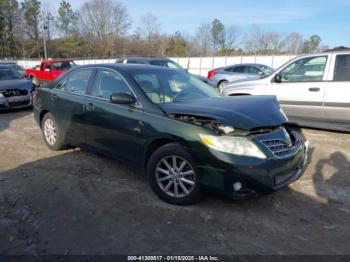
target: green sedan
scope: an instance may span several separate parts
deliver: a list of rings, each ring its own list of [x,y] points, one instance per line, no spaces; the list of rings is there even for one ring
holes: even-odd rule
[[[139,65],[109,64],[111,65],[91,65],[74,68],[49,85],[38,89],[33,97],[34,111],[35,118],[42,130],[44,140],[50,149],[59,150],[69,146],[74,146],[108,156],[138,168],[141,172],[146,174],[151,187],[157,196],[167,202],[181,205],[192,204],[200,200],[206,191],[220,192],[233,199],[241,199],[271,192],[287,186],[300,177],[307,162],[307,153],[308,143],[303,141],[298,133],[288,127],[287,119],[274,97],[266,96],[221,97],[213,88],[185,73],[172,69]]]

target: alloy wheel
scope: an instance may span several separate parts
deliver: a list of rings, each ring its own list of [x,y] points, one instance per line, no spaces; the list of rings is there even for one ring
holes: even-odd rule
[[[56,143],[57,137],[57,133],[55,124],[53,120],[49,118],[47,119],[46,120],[44,126],[44,132],[45,138],[49,145],[54,145]]]
[[[196,180],[195,172],[193,168],[189,162],[185,159],[178,156],[173,155],[162,158],[158,163],[156,169],[156,179],[159,186],[163,192],[172,197],[184,197],[191,193],[195,186]]]

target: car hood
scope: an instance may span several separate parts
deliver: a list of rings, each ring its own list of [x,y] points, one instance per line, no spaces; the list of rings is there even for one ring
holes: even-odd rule
[[[259,76],[250,76],[250,77],[237,80],[233,81],[232,81],[224,86],[225,90],[227,88],[239,86],[244,85],[252,85],[264,83],[267,81],[268,81],[269,77],[267,76],[263,77]]]
[[[222,124],[234,127],[238,129],[249,130],[259,128],[280,126],[282,124],[288,121],[284,114],[281,111],[278,102],[274,96],[239,96],[235,97],[221,97],[193,100],[186,102],[169,103],[160,105],[163,110],[168,114],[179,114],[197,116],[206,117],[214,119]]]
[[[0,90],[11,89],[24,89],[29,90],[33,88],[33,86],[32,82],[26,79],[17,79],[15,80],[6,80],[0,81]]]

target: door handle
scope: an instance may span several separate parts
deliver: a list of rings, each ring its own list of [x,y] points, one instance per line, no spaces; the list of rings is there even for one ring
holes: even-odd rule
[[[50,97],[51,100],[54,101],[58,99],[58,96],[55,94],[51,94]]]
[[[309,91],[312,92],[319,92],[320,90],[320,88],[316,87],[313,87],[309,88]]]
[[[92,103],[88,103],[84,105],[84,109],[87,111],[92,111],[96,108],[95,107]]]

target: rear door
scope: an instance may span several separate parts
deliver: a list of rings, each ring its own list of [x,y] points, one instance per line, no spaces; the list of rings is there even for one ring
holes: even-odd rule
[[[332,64],[331,68],[335,70],[331,70],[331,74],[328,82],[326,88],[324,102],[324,114],[325,120],[335,122],[339,122],[350,123],[350,54],[334,54],[332,58]]]
[[[52,107],[50,111],[52,113],[68,143],[79,146],[84,145],[85,141],[84,110],[83,112],[86,96],[86,92],[91,83],[94,72],[94,69],[88,68],[76,69],[71,73],[59,81],[52,90],[50,97],[52,103]]]
[[[265,94],[276,95],[282,107],[290,119],[302,120],[313,119],[323,119],[323,102],[329,65],[329,55],[325,54],[325,55],[305,57],[296,60],[290,63],[276,74],[280,76],[281,82],[276,82],[273,78],[271,83],[266,86]]]
[[[85,105],[86,125],[86,141],[93,149],[110,156],[132,163],[139,163],[140,146],[142,142],[141,133],[142,122],[143,116],[143,112],[140,107],[134,106],[116,104],[110,103],[110,96],[114,93],[126,93],[134,96],[133,91],[123,77],[117,72],[113,70],[100,68],[97,72],[89,98]]]
[[[231,72],[226,75],[226,77],[229,82],[238,80],[243,79],[248,77],[250,76],[246,73],[247,69],[247,66],[243,65],[239,65],[232,67]]]

